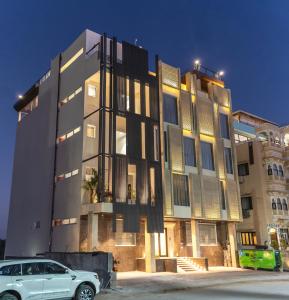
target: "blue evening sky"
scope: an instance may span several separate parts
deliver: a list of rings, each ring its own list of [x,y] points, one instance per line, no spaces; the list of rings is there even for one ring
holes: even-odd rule
[[[17,116],[12,107],[18,93],[24,93],[49,67],[50,60],[59,52],[63,50],[86,28],[101,33],[105,32],[118,38],[133,43],[135,38],[139,39],[139,44],[148,49],[151,55],[159,54],[162,60],[176,66],[180,66],[184,70],[190,67],[194,58],[200,58],[205,65],[217,70],[222,69],[226,71],[226,84],[232,91],[234,109],[243,109],[281,124],[289,123],[288,107],[289,81],[289,1],[283,0],[177,0],[148,0],[144,1],[116,0],[45,0],[2,0],[0,6],[0,140],[0,238],[5,236],[11,184]]]

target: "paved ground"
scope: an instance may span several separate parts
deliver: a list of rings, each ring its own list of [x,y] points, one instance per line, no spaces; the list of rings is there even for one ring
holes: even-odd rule
[[[118,274],[118,287],[110,291],[103,292],[95,299],[100,300],[134,299],[141,300],[157,299],[164,300],[184,300],[188,299],[199,300],[210,300],[214,299],[218,300],[245,299],[252,300],[250,299],[278,300],[289,299],[289,273],[283,273],[235,269],[215,268],[208,272],[195,272],[179,274],[166,273],[148,274],[139,272],[121,273]]]

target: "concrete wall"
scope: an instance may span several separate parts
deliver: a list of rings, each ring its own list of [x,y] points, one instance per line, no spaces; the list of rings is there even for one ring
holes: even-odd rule
[[[58,58],[52,62],[51,69],[51,76],[39,87],[39,106],[31,112],[29,116],[25,117],[18,125],[16,136],[16,144],[15,148],[13,176],[7,235],[7,244],[5,254],[11,256],[27,256],[34,255],[39,252],[43,252],[48,250],[50,232],[51,212],[51,205],[54,177],[54,159],[57,103],[58,67]],[[35,228],[38,221],[41,228]]]

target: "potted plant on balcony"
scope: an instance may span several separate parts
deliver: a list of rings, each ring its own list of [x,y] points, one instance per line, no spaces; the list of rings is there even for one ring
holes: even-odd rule
[[[92,203],[97,203],[99,200],[99,192],[98,190],[99,178],[97,170],[93,168],[92,171],[92,173],[89,179],[84,179],[83,189],[89,193],[89,202]]]

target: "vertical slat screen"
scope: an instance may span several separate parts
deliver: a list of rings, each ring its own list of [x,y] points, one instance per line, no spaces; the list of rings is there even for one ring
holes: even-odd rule
[[[220,219],[221,215],[220,199],[219,194],[219,184],[218,180],[214,177],[208,176],[203,176],[203,205],[205,216],[205,218],[210,219]]]
[[[182,130],[179,128],[172,126],[168,126],[169,138],[169,142],[170,162],[171,169],[173,172],[177,172],[182,173],[184,170],[183,151],[182,134]]]

